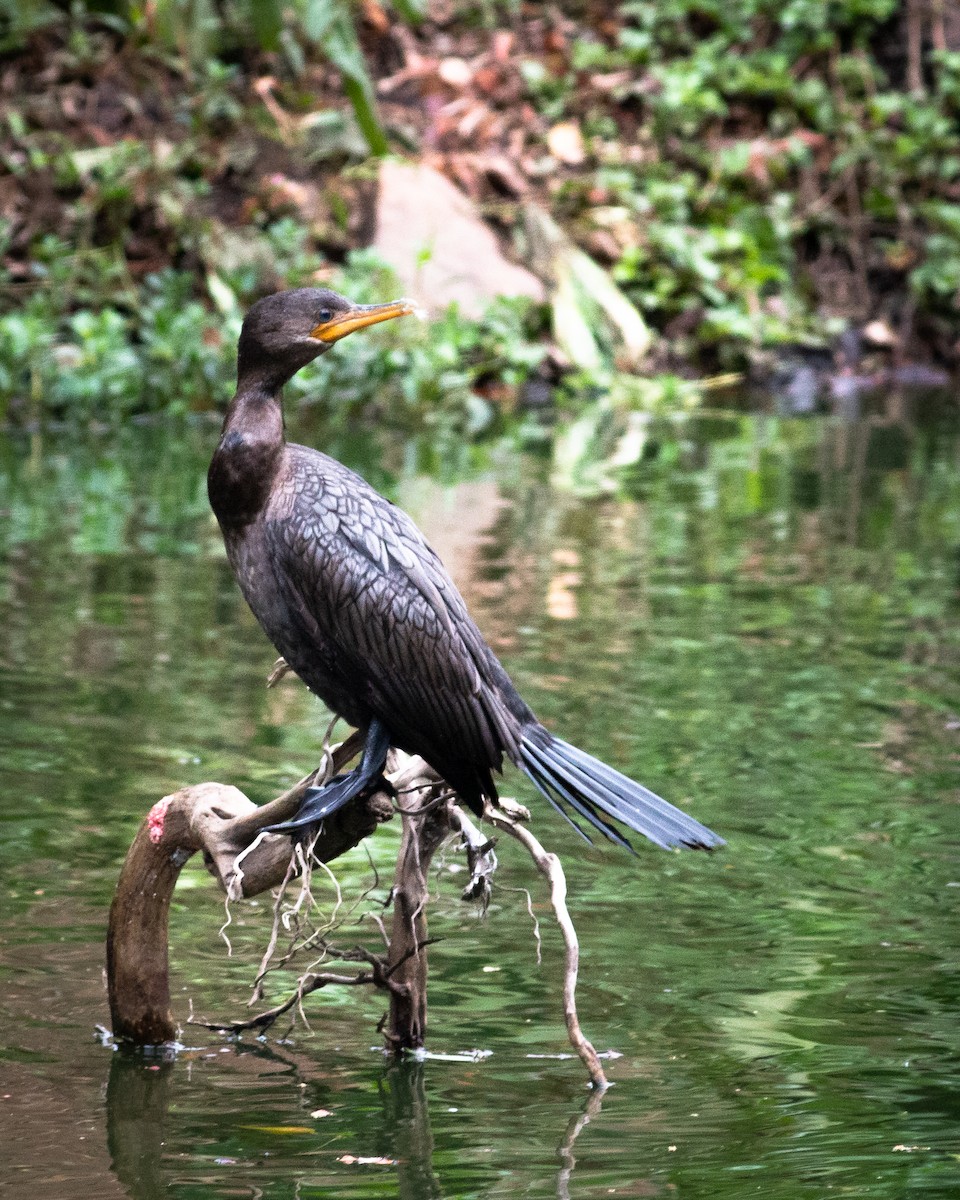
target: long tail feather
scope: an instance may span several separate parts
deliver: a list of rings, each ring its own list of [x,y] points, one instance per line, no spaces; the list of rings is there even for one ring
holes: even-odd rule
[[[589,842],[590,837],[572,816],[570,810],[610,840],[631,849],[630,841],[616,829],[611,820],[645,836],[662,848],[682,847],[700,849],[711,849],[725,844],[723,839],[689,815],[604,763],[541,729],[523,735],[521,742],[521,766],[539,790]]]

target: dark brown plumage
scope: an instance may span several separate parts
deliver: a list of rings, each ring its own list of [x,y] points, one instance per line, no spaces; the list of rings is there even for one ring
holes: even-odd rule
[[[209,493],[240,588],[267,635],[295,672],[331,709],[368,734],[363,766],[339,783],[313,792],[289,830],[316,823],[378,777],[388,743],[424,757],[475,812],[498,797],[492,773],[501,771],[504,756],[523,769],[554,806],[574,812],[616,842],[629,845],[610,818],[666,846],[714,847],[722,840],[692,818],[604,764],[549,734],[537,721],[481,635],[451,579],[412,521],[343,465],[317,451],[285,442],[279,393],[287,379],[346,333],[412,310],[405,302],[361,308],[328,290],[302,289],[265,298],[249,310],[238,346],[238,383],[208,475]]]

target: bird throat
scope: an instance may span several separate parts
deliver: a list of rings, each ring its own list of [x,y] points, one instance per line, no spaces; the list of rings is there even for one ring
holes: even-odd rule
[[[208,473],[208,494],[212,507],[222,528],[246,526],[256,519],[267,503],[280,464],[285,443],[282,412],[279,395],[255,391],[238,391],[227,412],[219,444],[212,459]]]

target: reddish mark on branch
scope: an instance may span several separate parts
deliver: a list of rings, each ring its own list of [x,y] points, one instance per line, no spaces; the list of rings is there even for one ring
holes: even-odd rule
[[[156,803],[151,809],[148,815],[148,832],[150,840],[154,845],[159,844],[163,836],[165,819],[167,810],[172,801],[173,797],[168,796]]]

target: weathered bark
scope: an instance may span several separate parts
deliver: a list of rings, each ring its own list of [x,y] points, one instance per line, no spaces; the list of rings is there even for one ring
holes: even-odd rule
[[[156,804],[138,831],[123,866],[110,913],[107,941],[108,990],[114,1037],[140,1045],[157,1045],[175,1040],[176,1028],[170,1009],[168,950],[168,917],[171,897],[182,867],[196,851],[203,851],[207,865],[230,897],[253,896],[282,882],[290,861],[290,838],[268,834],[251,850],[263,828],[293,815],[305,790],[316,780],[313,774],[270,803],[259,808],[235,787],[210,782],[177,791]],[[364,802],[347,806],[327,821],[313,852],[322,861],[329,861],[361,841],[393,813],[391,800],[383,795],[374,795]],[[352,738],[334,752],[333,771],[337,770],[357,752]],[[246,850],[240,869],[236,860]]]
[[[451,832],[449,800],[435,798],[437,785],[443,786],[432,772],[426,777],[427,785],[401,798],[402,840],[394,877],[392,926],[389,940],[388,977],[397,986],[390,991],[390,1007],[384,1035],[388,1049],[395,1054],[424,1047],[427,1022],[427,927],[428,873],[434,853]]]
[[[128,853],[110,912],[106,951],[109,1000],[114,1037],[141,1045],[157,1045],[175,1040],[176,1030],[170,1007],[168,956],[168,920],[170,900],[183,863],[192,851],[180,859],[178,851],[162,851],[152,845],[144,821]]]

